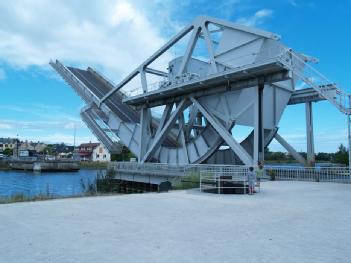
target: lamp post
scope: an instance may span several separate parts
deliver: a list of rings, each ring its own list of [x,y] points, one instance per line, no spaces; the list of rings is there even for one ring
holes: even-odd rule
[[[348,133],[348,143],[349,159],[349,178],[351,182],[351,126],[350,128],[351,122],[350,116],[348,113],[347,117]],[[349,107],[351,110],[351,95],[349,95]]]
[[[19,156],[19,135],[17,134],[16,146],[17,150],[17,159]]]

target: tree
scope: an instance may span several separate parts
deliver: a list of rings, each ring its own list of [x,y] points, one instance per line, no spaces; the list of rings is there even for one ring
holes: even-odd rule
[[[337,152],[334,155],[334,162],[340,164],[348,165],[349,162],[348,157],[348,151],[346,147],[342,144],[340,144],[340,145]]]
[[[319,152],[316,156],[316,160],[319,161],[327,161],[327,162],[331,161],[332,158],[332,154],[323,152]]]
[[[49,146],[48,144],[44,150],[44,153],[49,155],[53,155],[54,153],[53,145],[49,144]]]
[[[132,153],[127,147],[123,146],[122,149],[121,153],[119,154],[115,154],[111,155],[111,161],[128,161],[131,159],[129,158],[135,157]]]
[[[3,152],[4,155],[9,156],[13,155],[13,150],[9,148],[6,148]]]

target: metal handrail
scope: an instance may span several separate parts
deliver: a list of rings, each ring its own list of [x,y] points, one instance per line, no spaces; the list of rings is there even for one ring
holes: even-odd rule
[[[138,171],[138,174],[142,173],[155,174],[156,177],[161,175],[173,177],[181,177],[186,176],[192,173],[207,173],[214,177],[219,177],[224,175],[241,176],[247,174],[249,166],[239,165],[223,165],[201,164],[188,164],[184,165],[160,163],[148,163],[126,162],[112,162],[108,168],[118,171],[130,171],[128,172]],[[310,181],[327,182],[332,182],[351,183],[349,167],[303,167],[281,166],[266,166],[263,174],[262,179],[269,179],[284,180]]]
[[[325,76],[316,69],[309,64],[300,56],[291,49],[286,48],[281,57],[281,62],[286,66],[291,69],[292,73],[296,75],[297,77],[310,86],[335,106],[343,113],[349,115],[351,114],[350,103],[350,94],[347,94],[333,83]],[[306,74],[309,70],[312,74],[309,78]],[[315,82],[319,80],[321,83],[320,85]],[[334,92],[330,92],[332,89]]]
[[[250,53],[242,55],[239,57],[229,59],[223,62],[217,62],[225,67],[224,71],[211,73],[204,77],[210,77],[219,73],[224,74],[228,73],[234,70],[239,70],[247,67],[251,65],[256,66],[262,64],[276,61],[280,61],[282,55],[286,49],[282,49],[278,52],[277,52],[272,56],[267,58],[267,57],[257,60],[256,58],[252,63],[243,64],[239,66],[234,66],[227,63],[233,61],[234,61],[238,58],[241,58],[251,56],[256,56],[260,53]],[[180,84],[185,84],[192,81],[196,79],[200,79],[200,76],[196,73],[188,72],[184,74],[186,74],[194,76],[194,78],[188,79],[182,79],[181,77],[179,81],[169,81],[172,83],[168,87],[175,87]],[[129,91],[123,91],[130,97],[137,96],[143,93],[142,87],[136,87]],[[148,85],[148,92],[157,90],[161,87],[161,83],[165,81],[164,80],[158,81]]]

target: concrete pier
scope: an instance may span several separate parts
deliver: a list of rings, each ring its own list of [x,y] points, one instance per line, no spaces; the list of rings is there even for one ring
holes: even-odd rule
[[[17,160],[19,161],[14,161],[10,162],[10,165],[11,169],[18,170],[39,171],[37,172],[44,171],[53,171],[51,172],[60,171],[70,171],[75,172],[79,170],[80,168],[78,163],[74,161],[25,161]]]

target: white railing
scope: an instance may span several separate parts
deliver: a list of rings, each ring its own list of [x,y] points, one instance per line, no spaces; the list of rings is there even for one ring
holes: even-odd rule
[[[303,181],[326,182],[330,182],[351,183],[350,176],[350,172],[348,167],[315,167],[311,168],[305,167],[294,167],[284,166],[280,167],[273,166],[271,167],[265,167],[265,178],[272,180],[280,180]]]
[[[302,81],[309,86],[315,90],[335,106],[342,112],[346,114],[351,114],[350,103],[350,95],[345,93],[340,89],[326,77],[316,69],[309,64],[307,62],[302,56],[296,53],[290,49],[286,49],[282,54],[281,58],[281,62],[286,66]]]
[[[247,69],[251,67],[280,60],[283,54],[287,49],[282,47],[277,51],[266,53],[261,59],[256,57],[260,54],[257,52],[252,52],[222,61],[218,64],[222,67],[222,71],[218,72],[210,73],[208,75],[200,77],[198,73],[192,72],[185,72],[180,76],[176,76],[174,79],[170,80],[167,77],[162,80],[147,85],[148,89],[148,92],[157,90],[168,87],[176,86],[190,82],[199,79],[204,78],[208,78],[215,75],[228,73],[236,70]],[[130,97],[136,96],[144,93],[141,85],[130,90],[124,90],[123,93]],[[240,65],[235,65],[238,63]],[[237,62],[240,61],[240,63]]]
[[[179,165],[173,164],[151,163],[123,162],[111,162],[109,168],[116,172],[138,174],[147,174],[152,176],[177,177],[182,177],[196,174],[200,177],[201,173],[203,178],[212,178],[212,180],[216,180],[222,176],[230,176],[235,179],[247,175],[248,170],[248,166],[238,165],[219,165],[197,164]],[[303,181],[326,182],[351,183],[349,167],[317,167],[309,168],[305,167],[283,166],[266,166],[263,175],[260,179],[267,180],[280,180]]]
[[[63,78],[70,86],[72,86],[76,93],[85,100],[88,104],[92,102],[96,102],[95,103],[99,102],[99,99],[95,94],[85,87],[77,77],[62,64],[58,61],[56,59],[56,62],[52,61],[51,60],[50,64]]]
[[[279,61],[289,69],[302,81],[308,86],[312,88],[341,111],[346,114],[351,114],[351,110],[350,106],[351,100],[350,95],[345,93],[344,91],[340,89],[325,76],[316,69],[310,65],[305,57],[296,53],[291,49],[283,47],[277,52],[276,51],[269,56],[265,56],[261,59],[257,59],[256,57],[258,53],[245,54],[240,57],[232,58],[227,61],[220,63],[225,66],[223,74],[230,71],[243,68],[270,62],[271,61]],[[199,77],[188,77],[186,76],[181,78],[177,81],[164,81],[158,82],[148,85],[148,90],[153,91],[159,89],[164,86],[163,83],[169,83],[165,86],[173,86],[182,83],[186,83]],[[250,61],[249,57],[253,61],[236,67],[232,65],[232,61],[241,59]],[[139,87],[128,92],[128,96],[134,96],[142,94],[142,89]],[[212,73],[205,77],[209,77],[218,73]],[[191,76],[196,75],[196,74],[187,73]]]
[[[192,164],[180,165],[176,164],[156,163],[149,163],[127,162],[112,162],[109,164],[109,168],[117,172],[119,171],[128,172],[148,173],[163,174],[166,176],[175,176],[179,177],[186,176],[194,172],[200,173],[200,171],[217,174],[230,173],[235,173],[239,170],[243,169],[247,170],[248,168],[246,166],[238,165],[218,165],[196,164]]]
[[[235,167],[235,169],[227,169],[230,167],[224,167],[225,169],[216,168],[208,169],[209,167],[200,171],[200,180],[199,184],[200,188],[200,191],[213,193],[224,194],[246,194],[248,190],[248,176],[247,178],[248,171],[248,167],[243,166],[241,167]]]

